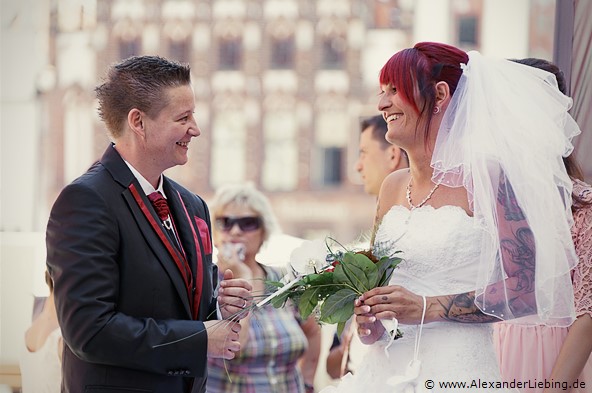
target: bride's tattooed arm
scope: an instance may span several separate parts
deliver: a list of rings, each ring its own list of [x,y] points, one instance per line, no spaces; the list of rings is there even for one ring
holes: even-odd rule
[[[527,223],[510,185],[503,176],[499,186],[498,199],[498,220],[500,239],[500,246],[502,263],[507,279],[490,285],[486,289],[487,303],[493,314],[500,315],[507,315],[506,302],[510,312],[515,318],[536,313],[535,288],[535,246],[532,232]],[[470,323],[493,322],[500,320],[496,317],[483,313],[476,304],[475,291],[465,293],[439,297],[435,298],[441,307],[439,318],[446,320]]]
[[[469,323],[474,323],[497,322],[501,320],[499,318],[485,314],[475,305],[475,291],[447,296],[440,296],[436,298],[442,309],[439,315],[441,319],[451,321]]]

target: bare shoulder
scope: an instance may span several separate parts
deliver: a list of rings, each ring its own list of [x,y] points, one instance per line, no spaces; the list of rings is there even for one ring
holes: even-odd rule
[[[378,200],[378,217],[381,218],[394,205],[404,205],[406,188],[409,180],[409,171],[407,167],[393,172],[386,177],[382,184]]]
[[[404,190],[409,180],[409,168],[402,168],[391,173],[387,176],[383,182],[383,187],[402,187]]]

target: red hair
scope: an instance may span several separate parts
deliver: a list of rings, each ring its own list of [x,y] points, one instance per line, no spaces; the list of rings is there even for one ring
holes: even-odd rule
[[[426,140],[428,130],[432,120],[436,103],[435,86],[440,81],[447,82],[452,96],[462,74],[461,63],[467,64],[469,59],[465,52],[451,45],[431,42],[419,42],[412,48],[403,49],[392,56],[383,67],[380,72],[379,79],[381,85],[391,85],[397,89],[397,93],[403,101],[411,105],[418,115],[427,117],[426,130]]]

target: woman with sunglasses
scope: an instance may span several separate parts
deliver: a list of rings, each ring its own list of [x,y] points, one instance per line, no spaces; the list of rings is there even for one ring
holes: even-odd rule
[[[311,392],[318,361],[320,346],[320,328],[313,317],[303,322],[299,317],[296,307],[276,308],[269,306],[253,311],[241,321],[242,328],[240,334],[241,350],[233,360],[209,359],[207,389],[208,393],[227,392],[288,393]],[[213,230],[214,244],[218,251],[218,265],[221,271],[231,269],[236,277],[248,280],[253,284],[252,295],[265,297],[265,280],[279,281],[285,273],[279,269],[261,264],[255,259],[261,247],[278,228],[278,223],[267,198],[251,185],[229,185],[219,189],[212,202]]]

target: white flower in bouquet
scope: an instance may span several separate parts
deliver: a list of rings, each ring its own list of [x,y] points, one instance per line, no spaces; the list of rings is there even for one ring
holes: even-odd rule
[[[297,274],[304,275],[312,274],[320,272],[330,264],[326,261],[327,255],[327,247],[324,241],[320,240],[309,240],[304,242],[303,242],[301,246],[293,250],[290,257],[290,263],[292,268]]]

